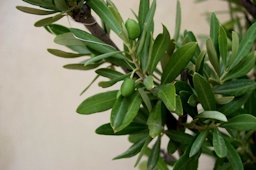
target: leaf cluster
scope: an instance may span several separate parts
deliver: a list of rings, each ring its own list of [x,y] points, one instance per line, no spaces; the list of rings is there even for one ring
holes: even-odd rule
[[[110,110],[110,120],[96,129],[96,133],[102,135],[127,135],[132,146],[113,159],[119,159],[137,156],[136,167],[144,154],[148,157],[146,169],[151,170],[167,170],[172,166],[174,170],[197,169],[200,155],[205,154],[216,158],[215,169],[229,169],[240,170],[256,166],[255,144],[256,118],[255,106],[256,96],[255,65],[256,55],[255,51],[256,23],[252,24],[243,35],[229,30],[226,26],[221,24],[214,13],[210,16],[210,35],[205,42],[206,49],[200,47],[195,35],[190,31],[181,32],[181,8],[178,0],[177,4],[176,23],[175,32],[173,36],[163,24],[163,31],[154,37],[154,16],[156,9],[156,1],[140,0],[139,10],[134,20],[129,19],[129,24],[125,23],[117,8],[111,0],[104,1],[100,0],[64,0],[60,1],[50,0],[24,0],[24,1],[42,8],[17,7],[20,11],[40,15],[58,14],[36,22],[35,26],[44,26],[47,31],[55,36],[54,42],[65,47],[70,51],[64,51],[57,49],[47,49],[50,53],[58,57],[70,59],[84,57],[82,61],[78,63],[66,64],[64,68],[84,71],[95,70],[95,77],[82,93],[86,91],[100,77],[104,79],[97,84],[106,90],[87,98],[76,108],[79,114],[88,115]],[[123,43],[123,49],[121,50],[99,38],[90,32],[75,28],[69,28],[53,23],[66,15],[72,15],[72,12],[86,4],[102,21],[102,27],[107,35],[111,31],[117,35]],[[164,146],[161,141],[163,136],[168,136],[168,146]],[[108,89],[120,81],[121,85],[119,89],[111,90]],[[179,158],[173,155],[178,152]]]

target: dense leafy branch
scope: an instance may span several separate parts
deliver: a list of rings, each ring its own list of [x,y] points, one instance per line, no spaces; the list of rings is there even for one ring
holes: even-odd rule
[[[23,0],[40,8],[35,8],[19,6],[17,8],[26,13],[51,16],[38,21],[35,26],[44,27],[55,36],[54,42],[67,48],[73,52],[68,52],[56,49],[47,49],[52,54],[59,57],[67,58],[88,57],[79,63],[68,64],[63,68],[79,70],[94,70],[96,74],[95,78],[83,92],[87,90],[101,76],[104,80],[97,83],[101,87],[106,89],[121,81],[120,89],[114,90],[108,90],[86,98],[77,108],[77,113],[86,115],[111,110],[110,121],[96,129],[96,134],[107,135],[128,135],[132,146],[123,153],[113,159],[127,158],[138,155],[136,166],[145,154],[148,158],[144,169],[153,170],[157,169],[166,170],[171,166],[175,170],[189,169],[194,170],[198,169],[198,158],[203,154],[216,158],[215,169],[230,169],[234,170],[255,169],[256,165],[256,150],[255,145],[256,119],[255,109],[256,91],[255,71],[255,65],[256,57],[255,53],[256,25],[250,18],[244,8],[253,16],[255,16],[255,1],[240,0],[227,0],[229,4],[231,22],[221,24],[214,12],[210,18],[210,34],[205,43],[206,49],[200,46],[196,37],[191,31],[185,31],[181,34],[181,4],[177,1],[176,25],[173,39],[165,25],[162,32],[154,36],[154,16],[156,9],[157,0],[141,0],[136,19],[129,19],[124,22],[117,8],[111,0],[48,0],[44,1],[38,0]],[[70,15],[77,22],[84,24],[89,32],[74,28],[69,28],[54,23],[66,15]],[[123,49],[119,50],[109,35],[110,30],[122,40]],[[249,29],[239,21],[240,13],[246,13],[245,18],[248,22]],[[103,23],[103,28],[98,24],[92,15],[93,10]],[[162,136],[168,136],[168,146],[163,146]],[[177,151],[178,157],[173,156]],[[120,67],[125,71],[118,71]],[[238,29],[239,33],[234,31]]]

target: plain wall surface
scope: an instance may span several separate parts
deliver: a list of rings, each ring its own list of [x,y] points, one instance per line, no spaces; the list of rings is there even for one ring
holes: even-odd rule
[[[74,61],[55,57],[46,52],[46,48],[59,48],[53,42],[54,37],[41,28],[34,28],[33,23],[43,17],[21,13],[15,9],[15,5],[26,5],[22,1],[16,0],[0,0],[0,31],[1,35],[0,46],[0,170],[115,170],[129,170],[133,169],[135,159],[130,159],[115,161],[110,160],[115,156],[126,150],[130,145],[127,140],[127,137],[112,137],[95,135],[94,130],[100,125],[109,121],[109,112],[95,114],[88,116],[79,115],[75,111],[77,106],[85,98],[102,90],[95,85],[84,95],[80,97],[79,94],[95,75],[94,71],[88,72],[71,71],[63,69],[62,65],[74,62]],[[205,3],[195,4],[193,0],[181,0],[183,21],[182,22],[182,30],[186,29],[191,30],[199,34],[208,34],[208,27],[205,14],[203,13],[226,8],[226,4],[216,0],[211,0]],[[162,31],[161,24],[165,24],[173,36],[174,30],[176,0],[157,0],[158,4],[157,13],[155,18],[157,32]],[[114,0],[118,6],[124,18],[134,17],[130,9],[137,11],[138,5],[138,0]],[[200,169],[205,170],[211,169],[211,160],[203,159]],[[61,22],[69,24],[68,19],[64,18]],[[76,26],[70,19],[71,26]]]

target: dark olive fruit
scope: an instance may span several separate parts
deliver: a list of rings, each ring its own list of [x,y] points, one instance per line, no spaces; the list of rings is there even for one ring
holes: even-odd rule
[[[126,28],[128,32],[128,35],[130,39],[134,40],[139,37],[141,32],[139,24],[134,20],[132,19],[128,19],[125,24]]]
[[[129,78],[128,78],[126,79],[125,79],[121,86],[121,92],[122,96],[126,97],[127,96],[131,95],[134,91],[135,87],[135,83],[133,79]]]

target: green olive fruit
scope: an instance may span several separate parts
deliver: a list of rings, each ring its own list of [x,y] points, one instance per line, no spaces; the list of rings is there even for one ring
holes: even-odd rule
[[[121,92],[122,96],[126,97],[127,96],[131,95],[134,91],[135,87],[135,83],[133,79],[129,78],[128,78],[126,79],[125,79],[121,86]]]
[[[141,32],[139,24],[134,20],[132,19],[128,19],[125,24],[126,28],[128,32],[128,35],[131,40],[134,40],[139,37]]]

